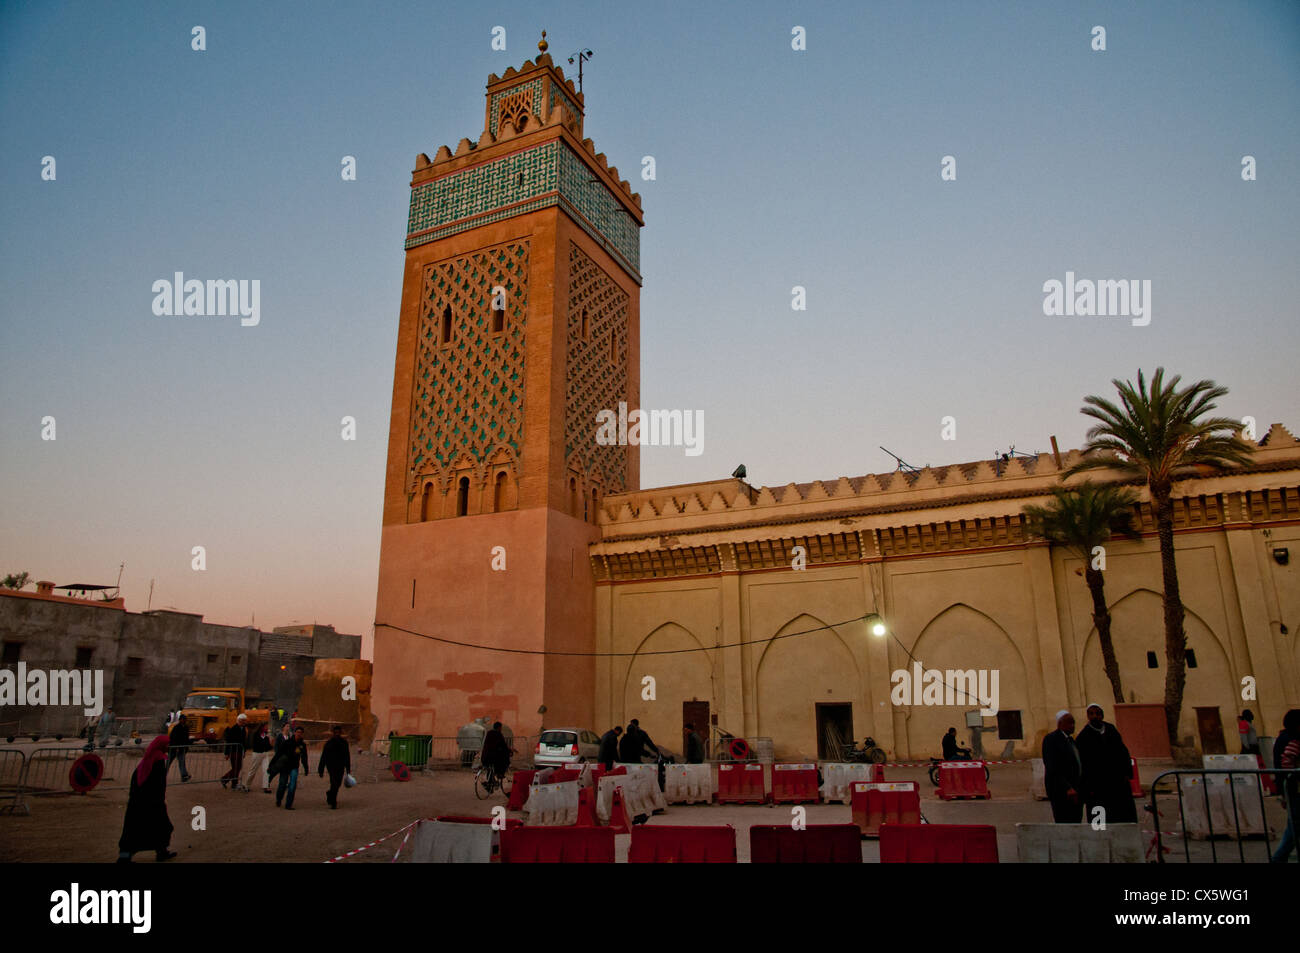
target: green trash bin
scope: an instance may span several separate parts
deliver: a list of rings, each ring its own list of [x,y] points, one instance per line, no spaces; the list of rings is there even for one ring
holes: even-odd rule
[[[396,736],[390,739],[389,752],[390,762],[400,761],[410,768],[422,768],[426,766],[431,756],[432,735],[410,735],[408,736]]]

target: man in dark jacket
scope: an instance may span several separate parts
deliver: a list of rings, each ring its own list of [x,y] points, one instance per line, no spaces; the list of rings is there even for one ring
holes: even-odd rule
[[[285,809],[292,810],[300,766],[304,773],[309,772],[308,755],[303,729],[299,726],[288,739],[282,737],[277,743],[273,766],[277,769],[280,779],[276,793],[276,806],[280,807],[283,799]]]
[[[614,763],[619,760],[619,739],[623,732],[622,726],[615,726],[601,736],[598,755],[598,759],[606,771],[611,770]]]
[[[659,752],[646,732],[641,729],[637,719],[632,719],[628,725],[619,744],[619,760],[624,763],[635,764],[642,764],[642,757],[646,748],[651,748],[657,756]]]
[[[225,730],[223,737],[223,742],[226,746],[226,756],[231,764],[230,768],[221,779],[221,784],[224,789],[229,781],[232,791],[237,790],[244,757],[244,752],[248,744],[246,724],[248,719],[246,714],[241,713],[237,718],[236,723]]]
[[[1072,736],[1075,728],[1075,718],[1066,709],[1057,713],[1057,729],[1044,737],[1042,744],[1042,756],[1044,763],[1046,792],[1052,806],[1053,815],[1055,823],[1080,823],[1082,816],[1082,804],[1079,794],[1081,771],[1081,761]]]
[[[505,777],[509,767],[512,751],[503,733],[502,722],[494,722],[492,729],[485,733],[480,758],[483,765],[492,767],[498,779]]]
[[[944,761],[969,760],[971,755],[971,750],[959,746],[955,727],[950,727],[941,740],[941,751]]]
[[[1130,784],[1132,765],[1130,754],[1117,728],[1104,720],[1104,712],[1100,705],[1093,703],[1086,710],[1088,722],[1079,732],[1075,740],[1077,750],[1081,761],[1081,785],[1079,789],[1086,806],[1085,821],[1090,822],[1099,816],[1107,824],[1137,822],[1137,815]],[[1095,816],[1093,810],[1099,806],[1105,812]]]
[[[693,723],[686,723],[685,728],[685,746],[686,764],[699,764],[704,762],[704,745],[700,736],[695,730]]]
[[[179,762],[181,779],[184,783],[191,779],[187,770],[185,756],[190,740],[187,724],[183,716],[178,715],[169,733],[167,753],[167,768],[168,772],[173,761]]]
[[[326,741],[319,759],[318,772],[321,777],[328,769],[330,776],[330,785],[327,795],[327,802],[332,809],[337,809],[337,794],[346,774],[350,772],[350,751],[347,741],[343,736],[341,726],[335,725],[332,729],[332,737]]]

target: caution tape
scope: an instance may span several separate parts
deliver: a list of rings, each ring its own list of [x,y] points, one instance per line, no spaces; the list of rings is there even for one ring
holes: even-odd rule
[[[407,831],[421,823],[424,819],[417,819],[399,830],[355,849],[330,859],[325,863],[332,863],[340,861],[374,847],[381,843]],[[407,836],[408,840],[410,835],[408,832]]]
[[[395,853],[390,863],[395,863],[415,829],[424,820],[420,820],[408,830],[405,837]]]

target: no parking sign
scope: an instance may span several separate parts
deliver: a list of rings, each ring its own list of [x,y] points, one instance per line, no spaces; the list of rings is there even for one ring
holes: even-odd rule
[[[102,779],[104,771],[104,765],[102,760],[97,754],[90,753],[81,755],[73,764],[69,773],[69,784],[76,793],[85,793],[93,789]]]

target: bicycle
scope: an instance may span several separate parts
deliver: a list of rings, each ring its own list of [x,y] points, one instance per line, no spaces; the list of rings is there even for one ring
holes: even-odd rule
[[[508,770],[503,775],[498,776],[493,765],[480,765],[474,775],[474,785],[476,797],[480,799],[486,799],[498,790],[505,796],[509,796],[512,780]]]

